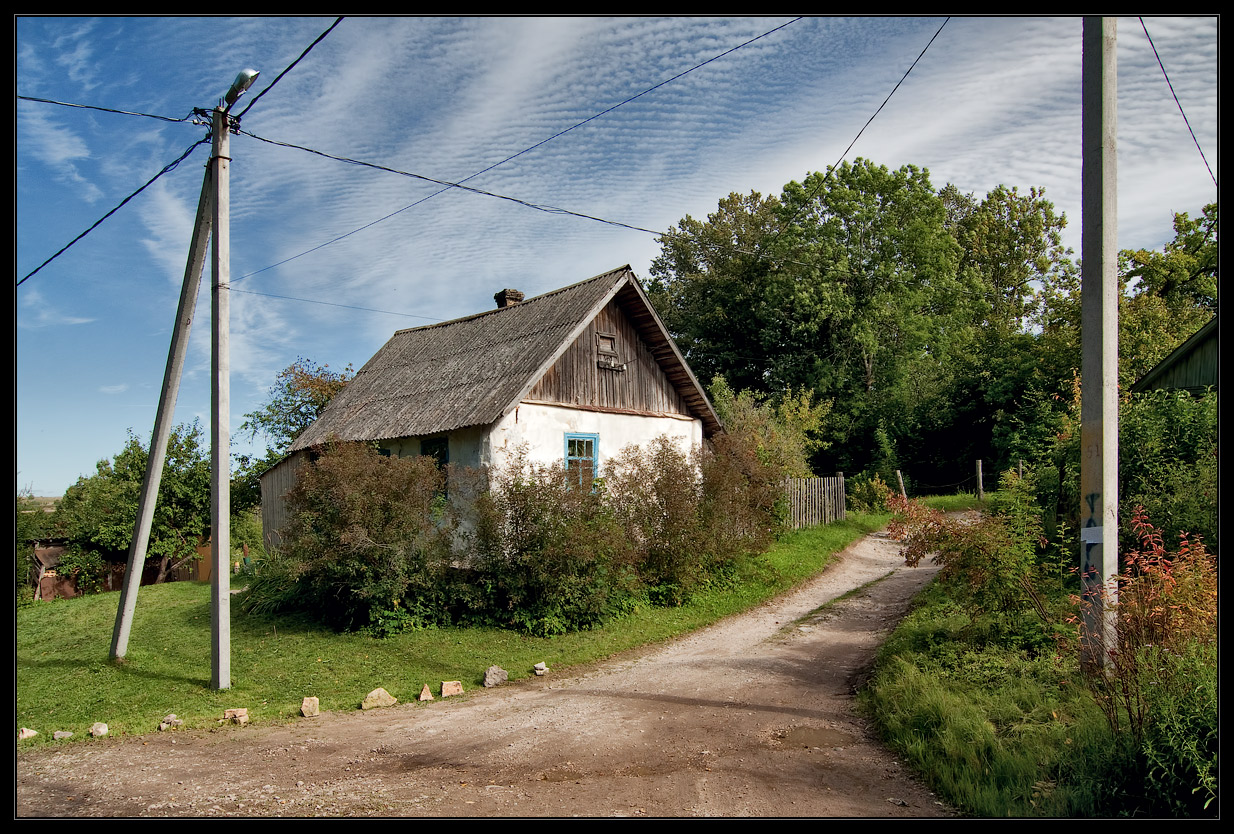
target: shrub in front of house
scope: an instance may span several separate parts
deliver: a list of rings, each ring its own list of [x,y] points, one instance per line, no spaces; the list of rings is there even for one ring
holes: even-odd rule
[[[286,495],[290,516],[279,550],[262,560],[238,604],[253,613],[303,609],[337,628],[385,635],[416,627],[468,622],[493,624],[544,636],[593,627],[641,602],[680,605],[696,590],[730,573],[743,556],[766,549],[777,528],[782,498],[779,475],[742,442],[723,437],[706,455],[690,457],[665,437],[645,447],[626,449],[589,490],[570,483],[561,467],[530,463],[521,455],[504,471],[489,473],[440,469],[430,457],[390,458],[363,444],[337,444],[299,471],[296,486]]]
[[[634,568],[634,552],[601,486],[591,490],[570,484],[561,468],[530,463],[520,454],[510,467],[493,475],[489,491],[468,504],[471,532],[464,537],[466,561],[470,566],[469,587],[458,597],[469,601],[469,607],[458,612],[461,617],[546,636],[593,627],[631,603],[638,596],[638,580]]]
[[[449,621],[448,577],[456,523],[444,498],[445,476],[430,457],[385,458],[367,444],[337,444],[299,471],[297,482],[287,495],[290,518],[278,551],[263,560],[239,602],[243,609],[258,613],[302,608],[340,630],[367,629],[381,635]]]

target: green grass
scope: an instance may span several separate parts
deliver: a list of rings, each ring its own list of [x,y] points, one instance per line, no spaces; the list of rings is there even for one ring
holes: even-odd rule
[[[761,603],[821,571],[837,551],[887,523],[888,516],[850,514],[849,521],[788,534],[766,554],[750,561],[732,583],[704,590],[680,608],[644,608],[596,629],[550,638],[538,638],[502,629],[446,628],[417,631],[385,639],[334,632],[298,617],[248,616],[233,606],[231,622],[232,689],[220,693],[210,688],[210,586],[185,582],[145,587],[140,591],[126,659],[120,664],[107,659],[119,598],[117,592],[20,606],[16,616],[17,725],[37,730],[41,735],[18,744],[22,749],[50,742],[53,730],[69,730],[81,741],[94,721],[106,721],[112,734],[142,734],[155,731],[162,717],[173,712],[191,727],[212,727],[228,707],[247,707],[253,722],[287,721],[297,716],[303,696],[318,696],[322,710],[355,710],[366,693],[381,685],[403,702],[413,701],[427,682],[436,698],[442,680],[461,680],[466,691],[481,686],[485,668],[497,663],[515,679],[526,677],[540,660],[554,670],[598,660],[643,645],[668,639]]]
[[[931,508],[945,512],[954,512],[975,509],[984,509],[986,503],[978,500],[974,493],[959,493],[952,495],[927,496],[920,499],[921,503]]]
[[[900,752],[942,798],[970,815],[985,817],[1074,816],[1090,801],[1085,792],[1066,778],[1084,739],[1105,733],[1105,719],[1079,680],[1073,656],[1059,657],[1047,638],[1021,639],[1016,631],[972,618],[948,597],[945,587],[935,583],[918,596],[918,607],[903,621],[881,649],[874,676],[861,698],[890,747]]]

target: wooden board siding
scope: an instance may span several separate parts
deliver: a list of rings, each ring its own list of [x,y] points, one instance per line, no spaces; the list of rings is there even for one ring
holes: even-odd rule
[[[525,399],[540,402],[608,409],[618,409],[641,413],[690,415],[690,409],[680,393],[667,377],[650,349],[616,300],[611,300],[584,329],[559,359],[532,388]],[[626,367],[621,371],[599,367],[601,356],[598,346],[600,333],[615,335],[616,362]]]
[[[261,507],[264,544],[268,550],[276,549],[281,541],[280,532],[289,519],[285,498],[286,494],[296,482],[296,468],[308,460],[308,454],[304,452],[296,452],[260,475],[261,497]]]
[[[1218,318],[1214,317],[1133,385],[1131,391],[1138,392],[1159,389],[1185,389],[1194,394],[1202,394],[1208,387],[1218,388],[1219,382]]]

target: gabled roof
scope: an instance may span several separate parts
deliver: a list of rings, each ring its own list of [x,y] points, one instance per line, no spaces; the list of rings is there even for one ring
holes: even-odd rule
[[[366,441],[426,435],[495,422],[515,407],[610,300],[616,299],[647,345],[708,436],[721,428],[710,402],[651,305],[629,265],[507,307],[438,324],[398,331],[363,367],[291,447],[290,451],[309,448],[331,440]]]

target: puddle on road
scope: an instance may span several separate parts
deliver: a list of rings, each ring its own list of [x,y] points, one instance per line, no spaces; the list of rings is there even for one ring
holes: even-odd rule
[[[776,733],[774,737],[786,747],[798,749],[805,748],[833,748],[846,746],[855,742],[858,738],[849,732],[829,728],[809,727],[795,727]]]

